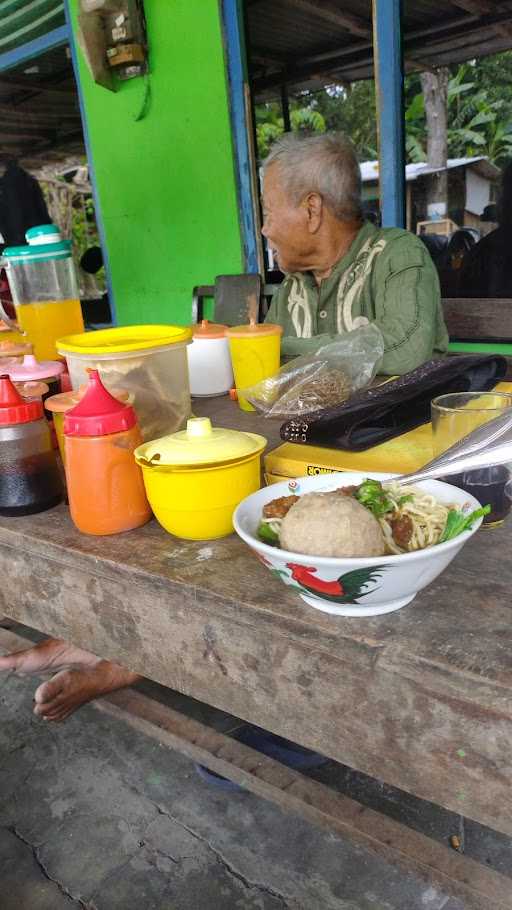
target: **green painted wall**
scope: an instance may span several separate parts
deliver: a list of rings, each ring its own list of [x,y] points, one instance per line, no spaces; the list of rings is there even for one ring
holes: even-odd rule
[[[242,272],[243,268],[227,92],[218,0],[145,0],[150,52],[151,103],[146,118],[136,123],[145,95],[145,81],[140,78],[124,82],[116,94],[94,84],[82,55],[78,49],[81,84],[107,247],[118,323],[157,322],[190,323],[192,286],[212,283],[217,274]],[[74,31],[78,0],[70,0]]]

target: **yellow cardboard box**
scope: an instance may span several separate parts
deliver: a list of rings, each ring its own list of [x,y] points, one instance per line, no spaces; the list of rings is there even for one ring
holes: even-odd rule
[[[291,443],[284,443],[268,453],[264,458],[264,466],[267,484],[291,478],[343,471],[375,471],[405,473],[416,470],[432,458],[432,440],[431,425],[427,424],[399,437],[363,452],[355,452]]]

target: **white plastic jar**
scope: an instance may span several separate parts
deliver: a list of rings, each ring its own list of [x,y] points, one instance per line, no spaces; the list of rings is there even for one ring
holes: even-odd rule
[[[191,396],[197,397],[211,397],[223,395],[229,392],[234,384],[229,345],[228,340],[225,335],[227,326],[205,320],[192,327],[193,337],[192,344],[187,348]]]

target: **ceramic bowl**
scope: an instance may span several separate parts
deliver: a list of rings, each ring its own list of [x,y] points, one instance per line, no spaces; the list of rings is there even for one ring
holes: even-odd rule
[[[347,558],[315,557],[287,551],[261,543],[256,534],[263,507],[269,501],[292,493],[325,492],[344,486],[357,485],[367,477],[383,480],[392,478],[392,474],[343,472],[285,481],[261,489],[241,502],[234,514],[234,526],[236,531],[273,575],[295,591],[307,604],[325,612],[345,616],[373,616],[398,610],[411,602],[418,593],[440,575],[480,526],[482,518],[475,522],[472,529],[447,542],[417,552],[379,557]],[[427,481],[416,485],[444,503],[462,506],[467,504],[471,510],[479,508],[480,504],[474,497],[451,485],[440,481]]]

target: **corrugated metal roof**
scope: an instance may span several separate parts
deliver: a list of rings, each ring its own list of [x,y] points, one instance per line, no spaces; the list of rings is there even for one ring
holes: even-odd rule
[[[259,0],[245,0],[250,71],[257,100],[276,96],[281,85],[286,84],[294,88],[320,88],[326,84],[366,78],[373,76],[372,0]],[[404,0],[403,41],[406,71],[413,71],[458,62],[512,47],[512,0],[446,0],[442,4],[437,0]]]
[[[284,82],[293,87],[315,89],[334,82],[344,83],[373,75],[371,0],[244,0],[251,81],[258,99],[275,97]],[[63,57],[64,49],[59,49],[27,66],[2,74],[0,78],[0,155],[24,155],[79,140],[80,120],[70,61]],[[404,0],[404,45],[406,68],[419,70],[445,63],[452,63],[512,47],[512,0],[444,0]],[[0,54],[10,50],[64,24],[64,0],[0,0]],[[172,0],[153,0],[162,4]]]
[[[69,153],[77,151],[83,154],[83,135],[76,87],[68,47],[60,47],[38,58],[2,74],[0,78],[0,159],[12,158],[33,159],[39,155],[47,156],[49,151],[57,148]]]
[[[490,179],[498,179],[500,175],[500,169],[490,162],[486,156],[469,157],[448,159],[446,170],[467,166],[474,166],[486,177]],[[425,162],[406,164],[405,173],[407,183],[408,182],[414,181],[421,177],[446,169],[433,169]],[[365,183],[377,181],[379,177],[379,161],[366,161],[360,163],[361,174],[362,182]]]
[[[0,0],[0,54],[13,49],[37,38],[60,26],[65,25],[64,0]]]

